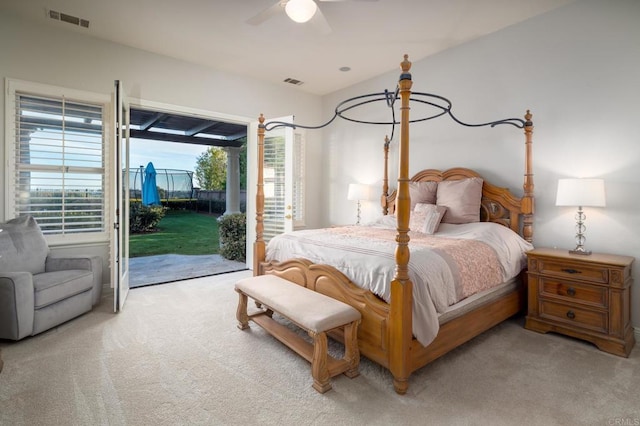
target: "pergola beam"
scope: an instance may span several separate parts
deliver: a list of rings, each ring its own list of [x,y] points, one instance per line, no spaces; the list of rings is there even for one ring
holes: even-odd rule
[[[223,125],[225,123],[218,122],[220,123],[204,122],[197,126],[195,126],[187,130],[185,130],[185,135],[189,136],[193,136],[199,133],[203,133],[206,131],[212,130]]]
[[[156,140],[160,141],[184,143],[222,147],[241,147],[245,142],[241,140],[224,140],[191,136],[171,134],[167,134],[158,132],[152,132],[130,129],[130,137],[134,138]]]
[[[156,113],[147,120],[146,122],[140,123],[139,128],[140,129],[138,130],[145,131],[149,129],[166,118],[169,114],[161,113]]]

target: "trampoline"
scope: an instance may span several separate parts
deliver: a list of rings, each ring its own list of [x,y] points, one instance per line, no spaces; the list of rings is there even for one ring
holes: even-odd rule
[[[159,197],[162,204],[170,206],[174,203],[189,203],[195,201],[196,197],[193,185],[193,171],[170,169],[155,169],[156,173],[155,179]],[[139,168],[129,170],[130,202],[142,202],[142,186],[145,168],[142,166]]]

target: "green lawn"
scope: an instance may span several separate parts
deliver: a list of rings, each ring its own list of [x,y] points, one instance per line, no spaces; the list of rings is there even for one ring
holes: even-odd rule
[[[219,238],[217,217],[183,210],[169,210],[165,216],[159,223],[157,232],[141,234],[130,234],[130,257],[136,257],[163,254],[181,254],[190,255],[213,254],[219,253]]]

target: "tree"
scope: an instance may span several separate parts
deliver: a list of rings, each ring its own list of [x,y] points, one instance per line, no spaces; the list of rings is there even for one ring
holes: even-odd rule
[[[195,175],[201,189],[208,190],[222,190],[226,189],[226,179],[227,157],[225,150],[219,147],[211,147],[198,157],[195,170]],[[240,150],[239,157],[240,189],[246,190],[247,178],[247,144],[245,143]]]
[[[226,189],[226,172],[227,156],[225,151],[219,147],[210,147],[196,159],[195,176],[199,183],[201,189],[208,190],[222,190]]]

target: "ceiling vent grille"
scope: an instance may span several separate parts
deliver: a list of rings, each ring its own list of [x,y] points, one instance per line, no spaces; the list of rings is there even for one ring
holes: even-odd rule
[[[85,28],[89,28],[89,20],[82,19],[78,17],[59,12],[52,10],[48,10],[48,17],[52,19],[64,22]]]
[[[287,78],[283,81],[294,85],[302,85],[303,83],[302,81],[295,79],[291,78]]]

